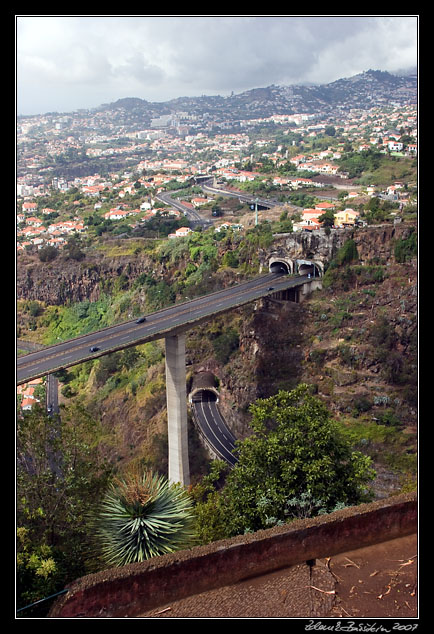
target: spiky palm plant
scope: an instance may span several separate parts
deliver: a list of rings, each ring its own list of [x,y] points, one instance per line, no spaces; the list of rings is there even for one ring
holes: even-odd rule
[[[104,498],[95,522],[96,534],[102,547],[102,557],[109,566],[122,566],[192,546],[194,542],[193,524],[194,520],[192,503],[187,493],[182,487],[170,484],[166,478],[145,471],[144,473],[134,473],[115,481]]]

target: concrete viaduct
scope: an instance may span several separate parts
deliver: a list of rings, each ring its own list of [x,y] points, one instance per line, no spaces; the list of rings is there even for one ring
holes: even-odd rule
[[[185,344],[186,332],[197,324],[208,320],[214,316],[267,296],[279,300],[300,302],[315,289],[322,287],[321,278],[324,271],[323,262],[314,260],[292,259],[284,257],[271,257],[268,262],[268,273],[250,281],[147,315],[145,323],[129,322],[111,327],[30,353],[17,359],[17,384],[23,384],[32,378],[36,378],[79,363],[148,341],[165,338],[166,390],[168,420],[169,470],[169,480],[187,486],[190,482],[188,453],[186,373]]]

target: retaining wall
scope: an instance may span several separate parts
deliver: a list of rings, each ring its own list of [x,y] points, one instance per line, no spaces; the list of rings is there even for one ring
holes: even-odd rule
[[[304,520],[297,520],[286,525],[178,552],[116,569],[111,569],[79,579],[69,586],[69,591],[58,600],[48,615],[53,618],[96,617],[131,617],[173,601],[205,591],[236,583],[242,580],[314,559],[328,557],[355,549],[412,534],[417,531],[417,500],[415,492],[345,509],[330,514]]]

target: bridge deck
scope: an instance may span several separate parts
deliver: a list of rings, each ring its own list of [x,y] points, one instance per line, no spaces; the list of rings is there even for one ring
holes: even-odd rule
[[[279,273],[270,273],[219,291],[187,301],[147,315],[143,323],[138,324],[133,320],[116,325],[88,334],[27,354],[17,359],[17,384],[22,384],[29,380],[132,346],[158,339],[187,330],[215,315],[225,312],[279,291],[300,286],[311,280],[306,276],[290,276]],[[91,347],[97,348],[94,352],[90,352]]]

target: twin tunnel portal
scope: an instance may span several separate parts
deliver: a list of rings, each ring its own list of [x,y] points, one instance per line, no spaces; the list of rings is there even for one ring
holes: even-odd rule
[[[188,403],[200,434],[212,456],[224,460],[233,466],[236,462],[236,439],[225,423],[218,408],[219,394],[214,382],[214,377],[208,373],[196,374],[189,396],[187,393],[185,342],[186,332],[196,324],[209,320],[213,316],[267,296],[277,300],[300,302],[313,290],[322,286],[321,280],[324,270],[323,263],[315,260],[293,259],[275,256],[270,258],[268,265],[269,273],[252,280],[237,284],[232,287],[150,314],[140,320],[121,324],[19,357],[17,361],[17,384],[21,384],[33,378],[49,374],[63,368],[131,346],[157,339],[165,338],[166,388],[168,431],[168,481],[186,486],[190,483],[188,448]]]

